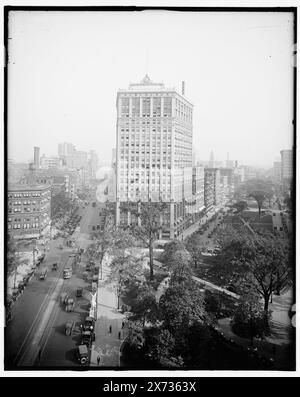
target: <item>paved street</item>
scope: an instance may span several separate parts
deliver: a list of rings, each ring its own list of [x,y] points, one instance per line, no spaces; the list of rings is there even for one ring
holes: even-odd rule
[[[75,298],[77,286],[86,287],[90,285],[83,281],[82,274],[85,269],[83,263],[77,264],[73,269],[73,277],[68,280],[63,280],[62,271],[66,261],[73,249],[64,246],[62,250],[58,248],[60,244],[64,244],[64,239],[60,238],[50,241],[45,260],[40,267],[48,267],[48,275],[46,280],[39,280],[39,268],[35,277],[31,280],[22,295],[14,305],[12,311],[13,319],[6,325],[6,366],[30,366],[34,365],[45,366],[66,366],[79,365],[76,359],[76,346],[80,341],[79,325],[88,314],[88,304],[91,297],[86,289],[82,298],[77,299],[74,312],[67,313],[61,305],[59,299],[61,291],[68,291],[70,297]],[[81,225],[75,231],[73,236],[76,240],[77,247],[86,248],[90,242],[88,233],[80,233],[81,228],[86,232],[90,219],[95,217],[95,213],[98,209],[88,205],[84,210],[79,211],[82,216]],[[75,321],[76,325],[73,335],[68,337],[64,334],[66,321]],[[58,269],[54,272],[51,265],[58,262]]]
[[[28,339],[35,325],[40,323],[44,310],[48,303],[47,299],[58,282],[58,275],[62,269],[69,254],[69,250],[61,251],[58,247],[60,240],[55,240],[50,242],[49,251],[41,267],[47,267],[49,271],[46,280],[39,280],[39,268],[36,269],[36,275],[29,283],[21,296],[13,306],[12,311],[13,320],[7,324],[6,331],[6,345],[7,351],[6,353],[7,365],[12,365],[15,361],[20,359],[23,353],[24,341]],[[54,272],[50,269],[55,261],[59,264],[58,270]],[[44,324],[48,320],[44,317]],[[34,343],[37,343],[36,338]]]
[[[217,217],[215,220],[211,220],[211,219],[214,214],[212,213],[204,216],[204,222],[202,222],[202,225],[205,225],[207,223],[209,224],[209,228],[202,234],[202,241],[204,245],[208,245],[211,241],[207,236],[214,228],[217,224],[219,220],[222,216],[222,214],[218,213]],[[189,236],[198,231],[200,227],[199,222],[196,222],[196,223],[192,225],[181,233],[177,238],[177,240],[183,241],[184,240]]]

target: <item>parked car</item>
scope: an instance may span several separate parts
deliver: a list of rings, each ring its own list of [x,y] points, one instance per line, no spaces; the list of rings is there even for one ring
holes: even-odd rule
[[[41,280],[45,280],[47,276],[48,270],[47,268],[45,268],[41,269],[41,270],[39,278]]]
[[[82,287],[78,287],[76,292],[76,296],[78,297],[82,297],[83,293],[83,288]]]
[[[81,364],[87,364],[89,360],[89,352],[88,348],[84,343],[83,345],[79,345],[78,348],[77,353],[77,357]]]
[[[65,326],[65,333],[68,337],[69,336],[71,335],[73,331],[75,326],[75,322],[67,322]]]
[[[74,300],[73,298],[68,298],[66,303],[66,307],[65,308],[66,312],[73,312],[74,310],[75,305]]]
[[[86,318],[84,322],[81,326],[83,331],[92,331],[94,330],[95,322],[94,318],[89,316],[87,317]]]
[[[82,337],[81,342],[82,346],[84,343],[89,348],[91,347],[92,343],[95,339],[95,335],[93,331],[87,330],[88,331],[83,331],[81,337]]]

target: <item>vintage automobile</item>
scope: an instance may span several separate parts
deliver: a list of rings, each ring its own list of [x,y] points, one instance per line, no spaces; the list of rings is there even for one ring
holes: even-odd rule
[[[60,297],[61,304],[64,305],[67,301],[68,297],[68,293],[67,292],[63,292]]]
[[[77,357],[80,363],[83,364],[83,365],[88,363],[89,359],[89,352],[88,348],[84,343],[83,345],[79,345],[78,348],[77,353]]]
[[[83,272],[83,280],[86,281],[88,280],[88,273],[87,272]]]
[[[81,338],[81,342],[82,346],[84,343],[89,348],[91,347],[92,343],[95,339],[95,333],[89,330],[87,331],[83,331],[81,335],[82,339]]]
[[[47,268],[42,268],[40,274],[39,279],[41,280],[45,280],[47,276],[48,270]]]
[[[75,305],[74,300],[73,298],[68,298],[66,302],[66,306],[65,308],[66,312],[73,312],[74,310]]]
[[[95,322],[94,318],[89,316],[87,318],[86,316],[84,323],[81,325],[82,331],[92,331],[94,330]]]
[[[68,337],[69,336],[71,335],[73,331],[75,326],[75,322],[67,322],[65,325],[65,333]]]
[[[97,283],[96,282],[92,282],[91,289],[93,294],[94,293],[97,291]]]
[[[82,297],[83,293],[83,288],[82,287],[78,287],[76,292],[76,296],[78,297]]]
[[[63,277],[64,279],[68,279],[72,277],[72,268],[70,267],[65,267],[65,269],[63,271]]]
[[[93,275],[92,280],[93,283],[97,283],[98,281],[98,275]]]

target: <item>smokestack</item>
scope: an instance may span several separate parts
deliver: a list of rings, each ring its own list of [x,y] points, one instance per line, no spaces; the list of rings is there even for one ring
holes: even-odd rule
[[[185,83],[186,82],[182,81],[182,94],[184,97],[185,93]]]
[[[34,163],[35,169],[39,169],[40,157],[40,148],[38,147],[34,147]]]

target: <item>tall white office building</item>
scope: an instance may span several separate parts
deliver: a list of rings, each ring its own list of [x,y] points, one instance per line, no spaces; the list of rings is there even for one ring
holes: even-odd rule
[[[193,106],[184,94],[184,83],[182,83],[182,93],[180,94],[173,88],[165,88],[164,83],[153,83],[147,74],[140,83],[130,84],[128,89],[119,89],[117,95],[117,137],[116,160],[116,223],[125,225],[134,221],[128,212],[124,211],[121,204],[125,202],[134,205],[139,202],[157,202],[161,201],[167,203],[168,211],[163,218],[162,238],[174,238],[188,226],[187,213],[186,209],[192,202],[192,128]]]

